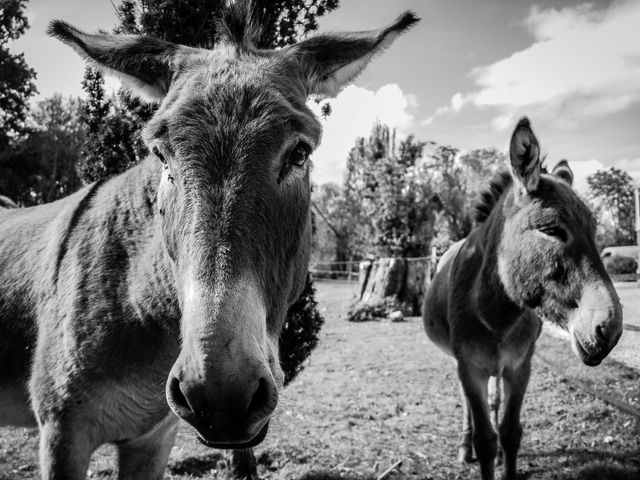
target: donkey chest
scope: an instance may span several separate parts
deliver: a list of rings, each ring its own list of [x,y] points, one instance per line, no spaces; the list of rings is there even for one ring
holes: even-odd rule
[[[459,360],[468,362],[494,376],[499,375],[507,367],[515,367],[519,365],[533,353],[533,346],[539,334],[539,319],[524,316],[511,329],[499,331],[492,330],[475,317],[474,322],[476,328],[468,328],[454,335],[454,351]]]

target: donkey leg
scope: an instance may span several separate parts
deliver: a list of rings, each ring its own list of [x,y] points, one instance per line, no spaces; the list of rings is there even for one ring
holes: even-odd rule
[[[492,415],[491,417],[493,428],[497,431],[499,427],[499,413],[501,401],[501,375],[489,377],[488,386],[489,407]],[[503,452],[499,444],[498,446],[497,461],[498,465],[503,462]]]
[[[158,480],[162,479],[170,453],[174,443],[178,428],[178,417],[170,413],[161,422],[148,432],[138,437],[117,444],[119,467],[118,480]]]
[[[238,480],[254,480],[258,479],[257,470],[257,464],[253,450],[254,449],[247,449],[245,450],[234,450],[232,453],[232,460],[231,462],[233,477]]]
[[[495,471],[495,459],[497,451],[497,435],[492,427],[488,407],[487,398],[488,394],[487,389],[488,376],[478,370],[460,363],[459,368],[460,379],[469,405],[473,422],[473,442],[476,455],[480,464],[481,472],[481,476],[483,480],[493,480]]]
[[[505,467],[503,479],[508,480],[513,480],[516,476],[516,467],[517,455],[520,444],[522,433],[522,427],[520,421],[520,417],[521,407],[528,384],[531,368],[531,355],[529,355],[518,368],[505,368],[503,375],[504,379],[505,401],[504,415],[499,428],[500,441],[505,458]]]
[[[92,445],[89,438],[81,431],[56,420],[48,420],[40,425],[40,448],[39,452],[41,473],[42,480],[85,480],[91,456],[96,446]]]
[[[463,410],[463,419],[461,436],[458,451],[458,461],[461,463],[471,463],[473,460],[473,455],[472,436],[473,432],[471,414],[468,402],[461,383],[459,383]]]

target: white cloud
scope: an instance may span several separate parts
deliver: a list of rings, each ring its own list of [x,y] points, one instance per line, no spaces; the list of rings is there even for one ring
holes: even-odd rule
[[[599,170],[605,170],[607,167],[601,162],[595,159],[584,161],[570,161],[569,165],[574,174],[574,189],[583,194],[586,195],[588,191],[587,177]],[[554,163],[553,162],[548,166],[553,167]]]
[[[587,177],[599,170],[606,170],[611,166],[603,164],[600,160],[592,159],[587,161],[570,161],[569,164],[574,173],[574,189],[585,195],[588,191]],[[629,173],[634,180],[635,184],[640,187],[640,158],[625,158],[614,161],[615,167],[620,169]],[[552,161],[548,166],[553,167],[554,163]]]
[[[531,30],[536,41],[529,47],[490,65],[474,69],[471,74],[478,88],[471,93],[453,95],[450,105],[439,109],[436,114],[459,111],[464,105],[497,108],[500,116],[492,123],[496,129],[505,128],[504,118],[508,115],[516,117],[525,112],[533,116],[548,119],[560,127],[570,128],[585,116],[597,116],[621,111],[640,100],[640,0],[615,1],[609,8],[598,9],[595,2],[561,9],[542,9],[532,7],[524,25]]]
[[[341,182],[348,153],[353,146],[357,137],[365,137],[369,135],[376,120],[396,128],[401,136],[409,134],[414,118],[412,113],[417,105],[416,96],[409,94],[405,94],[397,84],[388,84],[374,91],[352,85],[347,87],[334,99],[328,100],[331,107],[331,114],[324,120],[321,116],[322,103],[309,102],[309,106],[320,119],[323,126],[323,137],[320,145],[313,155],[314,169],[312,175],[313,181],[319,184],[330,182]]]

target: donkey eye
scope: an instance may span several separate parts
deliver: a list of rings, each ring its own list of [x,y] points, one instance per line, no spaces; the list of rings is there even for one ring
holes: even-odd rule
[[[300,167],[304,165],[308,158],[311,152],[311,147],[306,143],[300,140],[290,153],[288,159],[288,163],[292,165]]]
[[[154,146],[152,150],[152,152],[166,167],[167,163],[166,159],[157,146]]]
[[[557,238],[565,243],[567,240],[567,234],[565,230],[559,226],[555,225],[553,226],[549,226],[540,228],[539,231],[551,237]]]

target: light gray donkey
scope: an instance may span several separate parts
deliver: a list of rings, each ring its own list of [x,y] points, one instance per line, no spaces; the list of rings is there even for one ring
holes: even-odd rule
[[[62,200],[33,208],[0,210],[0,424],[40,427],[40,464],[43,479],[84,479],[93,450],[107,442],[118,445],[120,479],[161,479],[176,433],[179,417],[191,424],[204,444],[217,448],[240,449],[256,445],[264,439],[284,376],[278,362],[278,339],[288,306],[299,296],[307,272],[311,230],[309,156],[320,140],[321,126],[305,103],[310,95],[332,96],[361,72],[367,63],[418,20],[410,11],[380,31],[316,36],[277,51],[257,50],[251,42],[258,32],[247,5],[231,5],[221,24],[222,38],[213,50],[190,48],[146,37],[86,34],[59,20],[52,23],[49,31],[94,65],[121,78],[133,92],[160,106],[144,130],[144,139],[152,154],[137,166],[115,178],[93,184]]]

